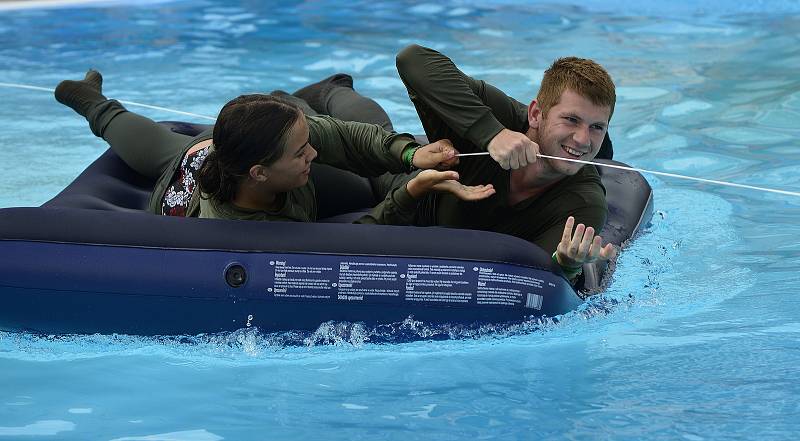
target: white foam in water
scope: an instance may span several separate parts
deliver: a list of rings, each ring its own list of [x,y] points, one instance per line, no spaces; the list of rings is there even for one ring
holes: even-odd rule
[[[444,11],[445,7],[440,5],[429,3],[424,3],[412,7],[408,10],[409,12],[420,15],[434,15],[440,13]]]
[[[222,441],[224,438],[220,436],[203,429],[198,430],[194,430],[173,432],[142,436],[136,436],[117,438],[110,440],[113,441]]]
[[[167,56],[167,51],[144,51],[138,53],[117,55],[112,58],[116,61],[129,61],[149,59],[163,58]]]
[[[364,70],[367,66],[390,58],[386,55],[375,55],[371,57],[350,57],[346,59],[324,59],[308,65],[304,67],[305,70],[318,71],[318,70],[349,71],[358,73]]]
[[[0,1],[0,11],[7,10],[41,8],[61,8],[73,6],[91,6],[89,5],[106,6],[119,2],[108,0],[23,0],[19,0],[17,1]],[[169,0],[152,0],[148,3],[153,4],[162,3]]]
[[[631,295],[635,300],[635,308],[626,310],[625,303],[620,303],[615,314],[621,318],[619,329],[627,329],[629,320],[640,320],[639,327],[645,325],[643,321],[663,322],[666,316],[681,316],[690,315],[731,298],[751,287],[753,282],[749,269],[735,264],[729,257],[738,254],[742,248],[742,240],[732,226],[733,204],[713,193],[714,188],[707,191],[677,189],[654,177],[648,177],[656,195],[653,218],[645,233],[639,237],[619,255],[612,283],[602,297],[626,301]],[[613,344],[626,345],[631,344],[624,338]],[[711,254],[708,247],[712,242],[715,251]],[[599,321],[590,326],[602,326]],[[610,316],[609,324],[615,319]]]
[[[342,403],[342,407],[346,409],[353,410],[365,410],[370,408],[367,406],[360,405],[349,403]]]
[[[673,150],[684,148],[688,146],[688,142],[686,138],[678,135],[671,134],[663,137],[658,138],[643,145],[636,150],[656,151]]]
[[[795,92],[788,96],[785,100],[785,106],[791,108],[800,110],[800,92]]]
[[[644,124],[646,125],[639,126],[628,132],[627,136],[629,139],[633,139],[650,134],[657,133],[657,127],[651,124]]]
[[[499,69],[485,68],[473,65],[460,66],[461,70],[471,76],[482,79],[489,75],[508,76],[519,76],[526,84],[535,85],[540,85],[544,74],[545,69],[527,68],[505,68]]]
[[[230,21],[235,21],[248,20],[252,19],[257,18],[257,16],[251,13],[240,13],[242,14],[232,15],[228,15],[224,18]]]
[[[360,80],[358,82],[369,88],[381,90],[388,90],[392,89],[405,90],[404,83],[398,78],[395,77],[381,76],[378,77],[371,77]]]
[[[68,408],[68,413],[75,414],[90,414],[94,411],[93,410],[92,408],[70,408],[69,410]]]
[[[770,127],[786,129],[796,129],[800,128],[800,112],[786,109],[771,109],[759,114],[756,119],[761,125]]]
[[[246,34],[252,33],[257,31],[257,27],[252,24],[243,24],[232,27],[227,32],[235,36],[240,36]]]
[[[470,14],[472,11],[471,9],[458,7],[451,10],[447,13],[447,15],[452,16],[462,16]]]
[[[773,131],[754,128],[742,127],[713,127],[701,130],[703,134],[729,143],[750,145],[773,144],[793,141],[795,138],[789,135]]]
[[[0,436],[15,436],[19,437],[36,436],[53,436],[63,432],[73,431],[77,425],[72,422],[61,420],[42,420],[34,423],[23,426],[11,427],[6,427],[0,426]]]
[[[735,85],[736,89],[741,90],[757,91],[762,90],[771,91],[784,89],[792,85],[793,81],[789,80],[751,80],[746,81]]]
[[[626,29],[625,32],[637,34],[647,33],[652,34],[680,35],[691,34],[714,34],[726,36],[742,33],[742,29],[731,27],[703,26],[693,25],[671,21],[665,21],[661,23]]]
[[[500,30],[494,29],[480,29],[479,31],[478,29],[478,34],[486,36],[501,38],[502,38],[508,35],[508,32]]]
[[[771,154],[780,155],[795,155],[799,152],[796,145],[778,145],[776,146],[771,146],[764,150],[768,150]]]
[[[446,22],[446,26],[452,29],[464,30],[468,30],[472,29],[476,27],[474,23],[470,21],[464,20],[450,20]]]
[[[695,100],[688,100],[683,102],[665,107],[662,111],[662,115],[668,117],[674,117],[687,115],[691,113],[697,112],[709,109],[713,107],[711,104],[703,101]]]
[[[437,404],[427,404],[429,405],[424,405],[420,411],[402,412],[399,414],[401,415],[413,417],[427,419],[431,418],[431,413],[437,406]]]
[[[647,100],[657,98],[669,94],[669,91],[664,89],[653,87],[626,87],[625,86],[616,88],[617,100]]]
[[[679,158],[665,161],[662,163],[662,167],[665,171],[678,173],[683,172],[692,172],[701,171],[706,173],[720,167],[720,165],[725,165],[720,162],[721,158],[716,159],[697,155],[686,155]]]

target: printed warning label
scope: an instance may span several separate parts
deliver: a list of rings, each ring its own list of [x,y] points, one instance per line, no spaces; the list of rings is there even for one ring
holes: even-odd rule
[[[294,265],[284,260],[274,260],[269,262],[270,266],[274,268],[274,282],[267,290],[276,297],[283,298],[326,299],[331,298],[332,294],[327,292],[333,289],[332,279],[335,275],[333,267],[329,266]]]
[[[384,296],[397,297],[400,293],[400,287],[398,286],[399,274],[398,264],[387,262],[369,262],[348,261],[339,263],[338,289],[337,300],[360,301],[367,297],[380,297]]]
[[[258,282],[262,287],[259,292],[275,298],[302,301],[352,302],[370,304],[420,305],[427,304],[452,307],[482,305],[500,308],[515,308],[542,309],[545,298],[545,286],[554,287],[555,278],[547,278],[548,274],[527,268],[499,263],[485,263],[477,264],[452,260],[363,256],[275,254],[271,256],[265,278]]]
[[[473,283],[464,276],[467,272],[465,265],[457,265],[413,264],[409,263],[407,267],[405,288],[406,294],[404,298],[408,301],[418,302],[422,301],[444,303],[469,303],[473,296]]]
[[[478,275],[476,298],[477,304],[482,305],[497,305],[514,306],[526,303],[528,294],[536,290],[542,290],[544,281],[533,277],[523,275],[500,272],[496,268],[480,266],[472,268]]]

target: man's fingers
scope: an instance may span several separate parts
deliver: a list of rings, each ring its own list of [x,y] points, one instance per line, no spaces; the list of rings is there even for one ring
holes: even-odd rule
[[[594,236],[594,230],[591,226],[585,229],[585,230],[580,242],[576,258],[582,260],[586,257],[590,250]]]
[[[504,170],[508,170],[509,168],[508,158],[505,157],[496,153],[497,152],[490,151],[490,155]]]
[[[569,246],[569,257],[573,258],[576,256],[585,231],[585,224],[579,224],[575,227],[575,231]]]
[[[527,146],[524,145],[515,152],[515,155],[517,159],[519,165],[518,169],[527,166],[528,163],[526,154]]]
[[[562,236],[562,242],[565,246],[569,244],[572,236],[572,232],[574,224],[575,217],[569,216],[565,224],[565,227]]]
[[[592,242],[591,246],[587,255],[587,262],[592,262],[598,259],[600,255],[602,248],[602,238],[599,236],[595,236]]]
[[[532,164],[536,162],[537,158],[536,154],[538,153],[538,149],[535,143],[531,142],[531,144],[525,149],[526,159],[528,164]]]
[[[610,243],[609,243],[601,250],[600,254],[600,258],[608,260],[613,259],[616,255],[616,247],[615,247]]]

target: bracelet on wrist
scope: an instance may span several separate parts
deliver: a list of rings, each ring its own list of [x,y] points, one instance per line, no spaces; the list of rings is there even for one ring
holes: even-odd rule
[[[402,154],[402,161],[403,163],[409,171],[413,171],[418,168],[413,165],[413,159],[415,154],[419,148],[419,145],[414,147],[409,147],[404,150]]]
[[[558,265],[562,270],[566,277],[570,280],[574,279],[577,276],[582,273],[583,266],[581,265],[576,267],[572,267],[563,265],[558,261],[557,256],[557,251],[552,254],[551,257],[554,263]]]

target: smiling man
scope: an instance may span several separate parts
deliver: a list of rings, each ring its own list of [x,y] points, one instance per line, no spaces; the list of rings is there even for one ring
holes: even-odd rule
[[[472,78],[461,72],[449,58],[434,50],[413,44],[397,55],[397,68],[430,140],[450,139],[460,153],[489,152],[490,156],[465,157],[442,165],[455,167],[465,185],[493,184],[496,195],[480,202],[463,203],[445,194],[428,196],[421,206],[417,224],[488,230],[513,235],[535,243],[553,256],[571,280],[578,276],[582,263],[611,258],[615,249],[610,245],[602,246],[602,238],[594,234],[604,226],[607,213],[605,191],[595,166],[536,157],[538,153],[562,158],[592,160],[597,157],[611,159],[612,149],[607,130],[616,100],[614,84],[606,71],[594,61],[572,57],[557,59],[546,72],[536,99],[526,106],[483,81]],[[390,185],[397,185],[402,178],[395,177]]]

